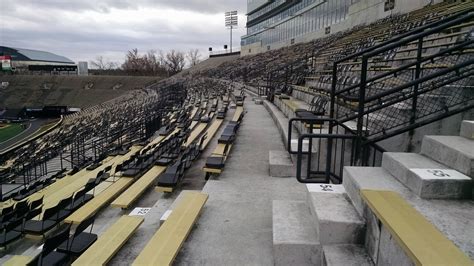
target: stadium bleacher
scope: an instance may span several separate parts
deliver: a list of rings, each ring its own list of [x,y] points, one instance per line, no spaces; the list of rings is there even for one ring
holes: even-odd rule
[[[411,81],[414,73],[429,75],[466,63],[470,74],[473,48],[472,22],[451,25],[439,32],[433,32],[419,42],[409,41],[382,53],[366,56],[366,50],[414,31],[452,16],[469,15],[474,7],[472,1],[439,3],[407,14],[390,16],[369,25],[359,26],[320,39],[225,62],[217,67],[198,69],[123,95],[110,101],[89,107],[74,115],[65,116],[61,125],[47,134],[0,157],[0,163],[7,173],[4,183],[23,182],[19,189],[2,194],[0,245],[12,256],[6,265],[19,263],[44,264],[52,260],[76,265],[107,264],[129,241],[146,221],[145,217],[122,213],[143,199],[150,187],[165,194],[160,200],[181,189],[187,172],[205,151],[211,152],[200,169],[207,179],[223,172],[233,146],[238,145],[238,138],[248,105],[245,92],[258,94],[258,87],[272,87],[264,103],[275,120],[285,119],[280,127],[288,152],[299,141],[290,137],[307,134],[330,134],[328,122],[338,118],[343,122],[337,127],[349,132],[360,130],[367,135],[378,137],[386,133],[389,124],[408,108],[403,101],[380,111],[372,112],[367,124],[354,124],[354,115],[361,103],[360,80],[363,64],[367,64],[367,98],[380,98],[379,106],[405,94],[386,95],[394,89]],[[380,167],[359,167],[334,164],[345,177],[343,185],[306,186],[307,200],[289,203],[283,200],[273,201],[273,219],[275,264],[290,264],[292,258],[286,251],[301,248],[300,256],[305,264],[318,253],[328,266],[335,255],[339,259],[350,253],[363,264],[373,265],[382,250],[372,242],[383,234],[397,250],[380,255],[384,262],[396,259],[404,253],[415,264],[443,262],[447,264],[470,264],[464,250],[473,247],[465,241],[452,240],[450,234],[459,235],[460,221],[447,225],[439,213],[452,207],[453,215],[466,213],[473,208],[471,203],[465,203],[466,210],[455,208],[455,201],[472,197],[472,129],[471,122],[465,121],[459,137],[428,136],[424,138],[421,154],[411,155],[386,152],[379,158]],[[156,229],[136,257],[131,258],[135,265],[168,265],[173,264],[210,196],[206,193],[183,190],[179,196],[164,223]],[[31,237],[37,246],[44,242],[43,249],[32,256],[16,253],[8,248],[24,236]],[[120,209],[120,217],[97,232],[93,230],[93,223],[109,206]],[[423,96],[428,110],[451,99],[441,89]],[[436,174],[443,170],[455,171],[455,181],[437,177],[426,180],[420,172],[427,169]],[[298,224],[308,229],[308,234],[299,234],[297,241],[283,231],[289,227],[299,232]],[[311,219],[311,230],[305,223],[285,224],[300,219]],[[318,146],[318,157],[325,155],[319,147],[326,147],[321,142],[307,145]],[[454,77],[447,72],[435,82]],[[294,128],[289,124],[292,118],[301,119]],[[405,66],[400,75],[392,73]],[[338,208],[334,216],[329,208]],[[375,108],[377,99],[368,105]],[[461,45],[463,49],[448,50]],[[410,39],[409,34],[399,41]],[[441,193],[437,188],[445,185]]]

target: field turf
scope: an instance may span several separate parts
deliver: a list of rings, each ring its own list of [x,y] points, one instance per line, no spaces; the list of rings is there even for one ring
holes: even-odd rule
[[[21,124],[11,124],[7,125],[1,125],[0,128],[0,143],[5,141],[19,134],[23,131]]]

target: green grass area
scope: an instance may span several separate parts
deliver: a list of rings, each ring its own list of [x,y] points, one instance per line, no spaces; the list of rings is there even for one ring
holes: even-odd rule
[[[5,141],[17,135],[23,131],[24,130],[20,124],[10,124],[6,127],[1,127],[0,130],[0,143]]]

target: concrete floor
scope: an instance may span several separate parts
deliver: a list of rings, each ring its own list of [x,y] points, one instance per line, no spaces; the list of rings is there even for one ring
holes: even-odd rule
[[[305,187],[292,178],[282,178],[270,177],[268,164],[269,150],[284,150],[278,131],[273,121],[263,105],[255,105],[248,96],[245,105],[246,113],[234,145],[224,171],[218,178],[210,179],[202,190],[209,194],[209,199],[198,222],[181,251],[176,260],[176,265],[273,265],[272,244],[272,201],[276,199],[305,200]]]

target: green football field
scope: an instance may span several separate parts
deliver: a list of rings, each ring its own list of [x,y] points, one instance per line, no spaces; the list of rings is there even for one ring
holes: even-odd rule
[[[0,143],[5,141],[17,135],[23,131],[23,129],[21,125],[19,124],[10,124],[6,125],[1,125],[0,128]]]

